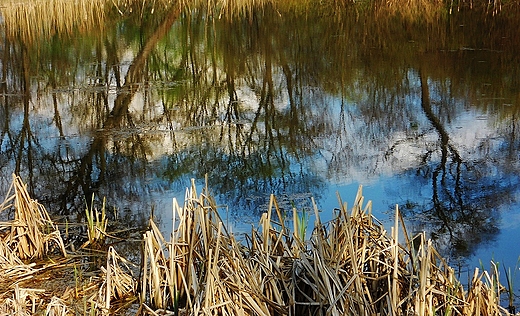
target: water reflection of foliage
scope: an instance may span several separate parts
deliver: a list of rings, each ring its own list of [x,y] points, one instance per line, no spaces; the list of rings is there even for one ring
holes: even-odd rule
[[[103,186],[105,195],[120,192],[121,186],[112,191],[109,184],[115,184],[108,179],[117,178],[122,181],[127,180],[127,185],[121,187],[128,201],[133,196],[141,195],[143,189],[133,184],[136,178],[143,178],[139,171],[143,169],[143,159],[149,151],[148,145],[143,144],[138,134],[128,133],[132,137],[119,140],[113,135],[102,133],[95,133],[91,142],[85,149],[70,145],[70,131],[63,131],[60,111],[66,112],[67,118],[74,122],[80,134],[97,129],[127,126],[133,127],[133,116],[125,114],[135,90],[131,85],[142,82],[141,74],[148,52],[157,40],[162,37],[177,16],[173,15],[156,28],[158,33],[152,33],[143,48],[129,68],[123,86],[120,82],[118,65],[104,67],[107,62],[117,62],[118,58],[111,49],[114,38],[106,38],[107,60],[102,59],[101,42],[103,37],[87,47],[95,47],[93,63],[84,68],[77,67],[77,60],[91,60],[88,55],[70,53],[55,59],[62,43],[60,40],[52,41],[50,45],[34,49],[40,53],[49,52],[51,63],[38,63],[38,59],[30,61],[25,46],[22,46],[24,59],[19,63],[5,55],[3,64],[14,69],[21,63],[23,68],[13,74],[21,73],[24,79],[21,89],[24,96],[24,109],[28,108],[33,96],[31,92],[31,74],[40,72],[48,75],[50,91],[47,95],[51,100],[36,99],[34,110],[38,111],[40,106],[47,105],[46,101],[53,105],[54,116],[52,120],[58,130],[62,142],[57,137],[54,144],[46,143],[47,150],[42,147],[37,151],[31,151],[32,137],[25,136],[24,130],[30,132],[34,120],[28,119],[29,111],[24,110],[24,120],[22,124],[22,142],[12,145],[20,149],[20,155],[10,155],[16,164],[15,172],[22,173],[21,163],[26,162],[29,175],[38,170],[35,163],[42,166],[38,177],[42,180],[49,176],[49,180],[37,185],[43,192],[57,192],[51,195],[46,195],[50,204],[65,213],[71,210],[80,210],[89,197]],[[62,85],[68,85],[80,79],[79,93],[73,89],[64,91],[60,89]],[[110,105],[108,91],[112,88],[123,89]],[[112,86],[109,76],[113,70],[117,82]],[[63,108],[66,101],[72,101],[72,106]],[[22,156],[24,152],[25,140],[27,140],[27,154]],[[109,153],[106,148],[112,144],[112,149]],[[31,189],[37,186],[30,181]],[[117,193],[111,200],[118,200]],[[16,84],[16,79],[7,81]],[[11,133],[10,129],[3,132]],[[46,112],[44,106],[41,111]]]
[[[205,128],[203,134],[211,135],[217,130],[217,134],[194,142],[199,144],[194,153],[184,153],[182,149],[174,154],[167,169],[167,176],[174,177],[194,171],[201,177],[207,171],[210,175],[210,183],[220,194],[224,194],[237,204],[246,200],[243,194],[252,193],[262,188],[265,194],[290,190],[294,192],[309,191],[315,192],[320,181],[305,181],[308,176],[295,171],[291,164],[300,165],[296,170],[307,169],[301,166],[306,157],[302,150],[311,150],[314,136],[311,130],[320,131],[315,127],[323,124],[324,116],[312,117],[307,104],[302,104],[301,94],[294,97],[293,77],[288,63],[278,68],[279,58],[284,59],[279,49],[273,45],[268,36],[257,34],[261,32],[260,22],[240,28],[226,22],[218,25],[225,29],[212,30],[195,26],[188,20],[183,31],[183,41],[191,42],[184,53],[174,49],[167,50],[176,52],[177,61],[175,69],[186,69],[174,72],[189,74],[192,79],[181,81],[181,85],[165,91],[162,100],[172,102],[164,107],[176,109],[173,119],[181,128],[219,124],[220,127]],[[238,101],[238,93],[252,96],[260,101],[251,108]],[[289,97],[288,108],[280,111],[280,100],[285,95]],[[216,48],[207,52],[200,49],[205,47]],[[287,82],[277,82],[281,76]],[[250,37],[249,41],[243,42],[244,37]],[[214,38],[212,34],[219,34],[220,38]],[[277,88],[285,86],[287,91]],[[298,181],[293,180],[298,173]]]

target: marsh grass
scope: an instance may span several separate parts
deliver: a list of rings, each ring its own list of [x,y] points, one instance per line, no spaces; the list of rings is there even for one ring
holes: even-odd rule
[[[7,38],[20,40],[27,45],[47,41],[56,35],[67,39],[78,35],[94,32],[98,34],[114,21],[114,14],[121,16],[132,16],[137,19],[154,18],[155,15],[159,21],[162,13],[167,12],[167,7],[180,6],[182,10],[193,12],[205,11],[208,16],[220,19],[224,18],[228,20],[243,19],[253,19],[266,8],[273,9],[281,16],[286,12],[301,12],[303,17],[310,11],[322,11],[327,15],[333,12],[356,12],[356,16],[365,15],[373,15],[380,22],[392,20],[397,16],[408,22],[433,22],[456,12],[469,9],[481,12],[486,16],[505,16],[515,21],[520,10],[520,1],[488,0],[371,0],[367,1],[341,0],[322,1],[308,0],[181,0],[155,0],[151,1],[135,0],[4,0],[0,5],[0,11],[6,31]],[[351,17],[340,13],[338,23],[344,23],[340,20]]]
[[[0,10],[6,24],[6,36],[13,38],[19,38],[28,43],[32,42],[40,38],[49,38],[56,34],[67,36],[73,35],[76,31],[83,32],[91,30],[95,28],[99,29],[103,27],[104,19],[104,7],[107,0],[79,0],[75,1],[59,0],[7,0],[2,3]]]
[[[152,1],[134,0],[76,0],[72,1],[66,0],[4,0],[0,5],[0,14],[3,18],[7,37],[13,39],[19,39],[27,45],[38,41],[51,39],[55,34],[63,38],[69,38],[76,35],[94,31],[98,34],[104,29],[107,23],[111,23],[111,17],[110,12],[115,11],[121,15],[127,15],[137,11],[142,17],[144,10],[149,10],[153,14],[155,10],[159,11],[166,6],[177,3],[171,0],[156,0]]]
[[[103,203],[100,211],[96,210],[94,204],[94,196],[93,194],[90,208],[87,207],[85,211],[86,215],[86,219],[87,233],[88,239],[82,246],[82,248],[91,247],[96,249],[100,249],[103,247],[107,233],[108,220],[106,216],[106,199],[103,199]]]
[[[66,250],[59,230],[57,226],[51,219],[44,207],[36,201],[31,199],[25,185],[19,177],[13,175],[13,181],[6,198],[0,206],[0,212],[8,211],[14,208],[14,217],[12,221],[5,223],[0,223],[0,254],[2,254],[2,259],[10,263],[17,263],[24,260],[33,259],[41,259],[48,253],[55,249],[60,252],[64,256],[66,256]]]
[[[153,223],[145,238],[147,257],[142,285],[147,285],[148,294],[143,292],[141,298],[148,310],[169,309],[178,312],[181,307],[187,314],[272,315],[345,315],[391,315],[434,315],[504,315],[508,312],[499,305],[498,271],[484,272],[475,271],[468,293],[458,281],[452,269],[422,234],[413,243],[408,240],[404,246],[398,242],[400,233],[407,234],[402,226],[397,206],[394,224],[390,233],[371,214],[371,202],[365,203],[360,189],[351,210],[339,199],[338,215],[332,221],[322,224],[315,206],[315,227],[309,240],[303,240],[300,233],[292,233],[287,227],[275,197],[271,197],[269,210],[261,216],[258,230],[254,228],[244,244],[239,244],[233,236],[225,233],[216,213],[214,203],[205,192],[197,197],[193,185],[182,208],[174,202],[175,223],[171,239],[167,243]],[[302,217],[295,210],[293,231],[299,230]],[[185,235],[187,226],[192,228],[190,236]]]
[[[453,270],[439,254],[423,233],[409,238],[396,206],[394,222],[389,232],[371,213],[371,201],[365,203],[361,186],[350,209],[338,195],[338,207],[332,220],[322,224],[319,210],[313,201],[314,228],[308,239],[301,229],[308,219],[294,211],[293,227],[289,227],[275,197],[271,196],[268,209],[261,217],[258,226],[240,242],[224,228],[217,211],[218,207],[206,188],[199,195],[193,181],[181,206],[174,199],[172,231],[168,239],[163,236],[153,218],[143,235],[141,264],[137,267],[110,247],[104,255],[106,259],[95,273],[82,271],[81,255],[66,255],[60,247],[39,246],[33,248],[46,250],[37,256],[19,250],[11,240],[3,239],[2,250],[12,261],[6,260],[3,254],[0,269],[0,280],[2,287],[0,313],[26,315],[45,311],[49,315],[64,315],[72,313],[91,315],[123,314],[134,303],[134,314],[223,315],[509,315],[508,311],[498,303],[504,287],[499,283],[498,265],[492,265],[490,272],[475,269],[467,291],[458,281]],[[27,194],[20,194],[26,201],[22,203],[12,203],[17,197],[8,197],[2,205],[2,211],[35,203]],[[70,283],[58,290],[54,283],[59,275]],[[17,222],[2,223],[3,238]],[[18,192],[25,188],[18,177],[13,177]],[[27,216],[41,216],[43,207],[37,207],[38,212],[29,212]],[[45,227],[57,227],[47,223]],[[47,260],[36,258],[53,257]]]

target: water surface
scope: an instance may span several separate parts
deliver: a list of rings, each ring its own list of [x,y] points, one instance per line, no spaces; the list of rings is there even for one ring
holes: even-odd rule
[[[168,230],[172,197],[181,198],[192,177],[202,186],[207,175],[209,188],[222,206],[222,214],[237,233],[256,223],[266,209],[270,193],[276,194],[283,208],[311,209],[310,197],[317,202],[324,220],[330,219],[337,204],[336,191],[351,204],[359,185],[363,185],[366,198],[373,201],[373,213],[384,222],[391,222],[396,203],[404,215],[411,233],[426,231],[445,255],[464,271],[492,259],[514,267],[520,254],[519,163],[518,123],[520,91],[518,25],[505,17],[485,18],[473,12],[459,12],[427,20],[377,16],[372,11],[325,7],[297,10],[265,7],[242,15],[220,16],[204,10],[184,10],[146,7],[122,12],[110,8],[90,18],[91,23],[63,20],[64,27],[52,27],[44,19],[29,25],[18,24],[11,11],[21,8],[2,7],[0,61],[2,72],[0,98],[0,193],[6,192],[13,172],[20,174],[27,183],[31,193],[53,213],[80,221],[86,204],[94,193],[98,201],[105,196],[114,213],[125,216],[125,225],[144,225],[152,209]]]

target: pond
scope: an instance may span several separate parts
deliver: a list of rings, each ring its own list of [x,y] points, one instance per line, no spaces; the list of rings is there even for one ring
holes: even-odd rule
[[[231,12],[198,7],[186,10],[150,3],[146,5],[106,6],[99,0],[79,8],[81,0],[56,11],[13,3],[1,7],[0,84],[0,195],[5,196],[13,172],[22,176],[32,194],[53,214],[80,221],[93,194],[98,201],[104,198],[126,226],[144,226],[152,209],[168,230],[173,197],[181,199],[192,178],[202,187],[205,182],[222,207],[222,215],[236,233],[247,231],[267,208],[270,194],[275,194],[283,208],[311,209],[312,196],[326,221],[338,206],[336,192],[351,205],[360,184],[366,198],[373,202],[373,214],[385,223],[392,222],[397,203],[411,233],[425,231],[451,263],[463,273],[483,263],[487,269],[491,259],[514,268],[520,255],[520,120],[520,43],[516,39],[520,25],[516,19],[499,14],[492,17],[475,11],[447,12],[417,18],[348,5],[296,5],[252,7]]]

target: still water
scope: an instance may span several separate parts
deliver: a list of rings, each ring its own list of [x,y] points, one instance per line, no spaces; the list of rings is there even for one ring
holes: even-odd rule
[[[266,7],[228,16],[205,10],[181,10],[164,7],[108,8],[102,12],[94,5],[88,19],[65,14],[68,18],[22,15],[23,6],[4,6],[0,27],[0,130],[0,194],[5,195],[13,172],[21,175],[32,194],[54,214],[79,220],[93,193],[99,201],[103,196],[127,226],[144,225],[152,209],[168,228],[173,197],[181,198],[192,177],[201,187],[207,174],[208,186],[222,206],[222,215],[236,233],[249,229],[266,209],[270,193],[276,194],[283,208],[311,209],[310,198],[314,198],[325,221],[338,205],[336,191],[350,205],[361,184],[366,198],[373,201],[373,213],[385,223],[391,221],[397,203],[411,232],[426,231],[454,266],[470,271],[481,260],[487,268],[491,258],[513,268],[520,254],[520,123],[520,47],[518,22],[499,15],[489,19],[473,12],[442,15],[430,20],[377,16],[373,11],[323,7],[298,10]]]

